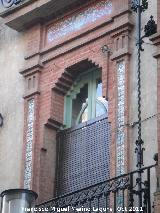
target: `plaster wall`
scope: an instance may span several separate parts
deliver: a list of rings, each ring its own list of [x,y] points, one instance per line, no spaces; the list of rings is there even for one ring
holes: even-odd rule
[[[3,21],[4,20],[0,19],[0,112],[4,118],[4,123],[3,127],[0,127],[0,192],[7,189],[12,188],[16,188],[20,187],[21,158],[22,156],[23,132],[23,103],[24,85],[24,81],[23,77],[19,74],[20,68],[24,61],[24,48],[23,33],[18,33],[15,31],[4,25]]]
[[[157,145],[157,61],[151,56],[156,52],[156,48],[149,39],[145,37],[143,46],[144,50],[141,56],[141,79],[142,88],[141,86],[142,96],[142,109],[141,107],[142,113],[142,138],[144,142],[145,151],[144,152],[144,166],[148,166],[156,163],[153,159],[154,154],[158,152]],[[137,110],[138,112],[137,105],[137,49],[135,48],[136,42],[136,29],[134,29],[131,40],[132,54],[131,58],[130,71],[130,113],[129,122],[130,124],[135,122],[138,120],[137,115]],[[130,169],[136,169],[136,155],[134,152],[135,146],[135,142],[137,139],[137,125],[133,126],[135,127],[130,127],[130,154],[131,152],[130,159]],[[149,0],[149,9],[142,14],[142,33],[143,35],[144,27],[152,14],[154,17],[154,19],[157,23],[157,1]],[[152,191],[155,192],[155,171],[154,168],[151,174],[152,186],[153,186]],[[132,17],[134,24],[136,21],[136,13]]]

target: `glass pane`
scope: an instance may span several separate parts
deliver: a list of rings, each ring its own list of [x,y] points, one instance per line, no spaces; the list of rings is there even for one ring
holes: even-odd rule
[[[100,80],[101,79],[97,80],[96,95],[96,97],[102,97],[102,81]]]
[[[88,103],[84,103],[86,104],[83,104],[82,109],[84,109],[82,112],[81,117],[80,115],[79,123],[80,123],[84,122],[88,120]]]
[[[96,102],[96,117],[100,116],[106,113],[107,111],[103,105],[102,103]]]
[[[96,95],[96,117],[100,116],[106,113],[107,113],[108,106],[108,102],[105,100],[106,99],[102,97],[102,83],[101,79],[99,79],[97,80]]]
[[[85,110],[86,103],[87,105],[88,95],[88,84],[86,84],[80,89],[80,93],[78,95],[77,93],[76,100],[75,98],[72,102],[72,126],[76,125],[76,122],[79,117],[81,118],[80,121],[80,122],[84,122],[82,121],[87,119],[88,110],[87,112],[88,106]],[[86,113],[83,115],[83,119],[82,116],[79,114],[82,114],[84,112]]]

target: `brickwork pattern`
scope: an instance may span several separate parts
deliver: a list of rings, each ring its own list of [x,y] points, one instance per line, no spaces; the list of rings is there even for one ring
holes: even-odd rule
[[[34,129],[33,154],[33,166],[32,189],[36,191],[39,195],[39,202],[52,198],[54,194],[54,186],[56,162],[56,134],[58,126],[63,125],[64,96],[74,81],[74,79],[77,75],[76,71],[74,67],[82,66],[88,64],[92,66],[101,68],[102,72],[103,96],[109,101],[109,122],[111,122],[111,142],[110,149],[112,150],[111,155],[112,162],[110,163],[111,177],[116,176],[116,133],[117,123],[116,119],[117,107],[117,86],[116,77],[117,63],[122,60],[124,60],[126,65],[126,73],[128,73],[129,65],[129,44],[128,35],[131,30],[131,25],[129,22],[127,12],[126,13],[126,17],[124,11],[126,8],[126,1],[123,0],[121,6],[118,11],[118,16],[122,14],[123,18],[121,22],[116,16],[115,21],[112,23],[104,19],[101,23],[97,23],[93,23],[92,30],[86,33],[82,30],[81,38],[76,37],[68,42],[62,41],[59,46],[55,46],[52,44],[45,46],[46,31],[45,26],[38,25],[31,28],[27,31],[26,36],[27,49],[26,56],[26,66],[22,73],[26,79],[27,85],[29,81],[33,81],[33,75],[34,77],[35,85],[30,91],[26,86],[25,107],[29,98],[34,98],[35,102],[36,117]],[[127,128],[125,131],[125,159],[126,172],[128,167],[128,141]],[[125,115],[125,122],[128,118],[127,104],[128,75],[124,78],[126,79],[125,94],[126,98]],[[102,46],[107,45],[112,52],[107,56],[102,52]],[[112,1],[115,5],[114,8],[117,8],[117,1]],[[24,145],[26,142],[26,134],[24,134]],[[107,24],[106,26],[102,25],[102,22]],[[26,123],[24,128],[26,133]],[[25,145],[24,147],[24,154],[25,152]],[[114,11],[113,15],[115,15],[115,10]]]

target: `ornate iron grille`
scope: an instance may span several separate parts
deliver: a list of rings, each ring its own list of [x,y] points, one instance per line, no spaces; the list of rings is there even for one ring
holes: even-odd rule
[[[41,204],[36,208],[37,212],[48,212],[50,213],[63,211],[74,212],[98,212],[96,213],[105,212],[115,212],[113,213],[122,212],[137,212],[150,213],[152,212],[151,199],[150,184],[151,174],[151,170],[156,165],[152,165],[152,166],[139,169],[130,173],[119,176],[103,182],[97,184],[72,193],[61,196],[47,202]],[[141,190],[142,198],[142,206],[138,207],[137,201],[139,192],[138,187],[139,179],[138,177],[140,172],[142,176],[141,182],[142,186],[142,192]],[[118,203],[116,200],[120,198],[120,194],[122,202]],[[84,205],[86,209],[84,211]],[[103,203],[103,206],[100,204]]]
[[[57,187],[56,185],[57,191],[57,195],[63,194],[75,191],[89,186],[105,180],[109,178],[109,174],[110,156],[109,152],[110,140],[110,125],[108,122],[107,118],[103,116],[92,121],[87,122],[79,125],[75,128],[64,131],[59,132],[57,137],[58,147],[58,156],[57,163],[58,161],[57,170]]]

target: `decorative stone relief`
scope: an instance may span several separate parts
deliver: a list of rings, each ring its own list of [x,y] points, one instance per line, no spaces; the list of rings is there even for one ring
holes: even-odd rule
[[[25,162],[24,179],[24,188],[26,189],[30,189],[31,185],[32,169],[32,154],[33,138],[33,133],[34,117],[34,99],[32,99],[28,101],[28,109],[27,126],[26,145],[26,151]]]
[[[124,126],[125,122],[124,118],[125,104],[125,64],[123,60],[122,62],[118,63],[117,72],[117,80],[118,92],[118,96],[117,105],[118,103],[117,112],[117,145],[116,143],[117,149],[117,167],[116,169],[117,175],[120,175],[124,173],[125,172],[124,161],[124,147],[125,135]]]
[[[2,0],[0,1],[2,5],[6,8],[8,8],[14,5],[16,5],[23,1],[24,0]]]
[[[48,29],[47,36],[47,42],[52,42],[60,38],[75,32],[83,28],[89,24],[93,23],[103,17],[112,13],[112,2],[107,0],[103,0],[86,9],[81,12],[77,13],[77,14],[55,24],[51,27]]]

